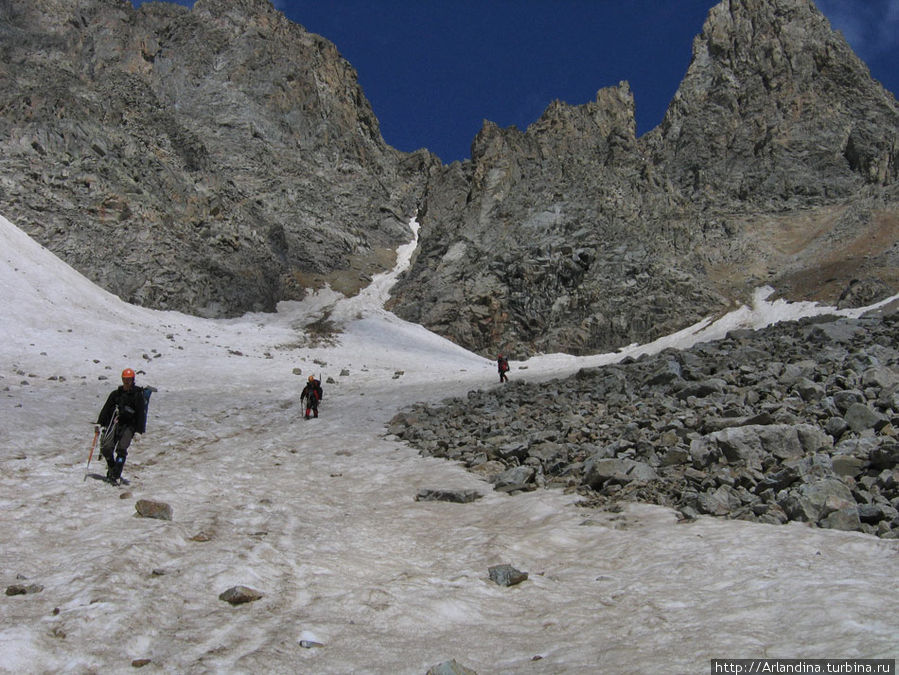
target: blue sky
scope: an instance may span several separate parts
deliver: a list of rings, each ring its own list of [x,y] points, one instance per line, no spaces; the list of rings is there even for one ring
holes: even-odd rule
[[[485,118],[503,127],[514,125],[522,130],[535,121],[554,98],[578,105],[594,99],[597,90],[627,79],[635,95],[639,135],[658,125],[690,62],[692,38],[700,32],[706,14],[718,0],[442,0],[273,0],[273,5],[292,20],[329,39],[358,72],[359,81],[380,122],[384,139],[399,150],[412,151],[425,146],[446,162],[469,157],[470,145]],[[899,0],[817,0],[817,5],[869,66],[873,76],[896,95],[899,88]],[[195,0],[177,0],[179,5],[192,6]]]

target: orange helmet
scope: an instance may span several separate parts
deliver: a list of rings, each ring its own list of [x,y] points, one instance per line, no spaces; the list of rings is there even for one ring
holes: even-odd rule
[[[310,375],[308,379],[309,382],[313,382],[314,380],[315,379],[313,375]]]
[[[124,379],[128,378],[133,379],[135,378],[135,374],[134,370],[130,368],[127,368],[123,370],[121,375],[122,379]]]

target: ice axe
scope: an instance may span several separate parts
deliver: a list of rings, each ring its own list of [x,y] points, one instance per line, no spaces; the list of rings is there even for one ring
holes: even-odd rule
[[[89,456],[88,458],[86,472],[83,480],[86,480],[88,473],[89,467],[96,444],[100,433],[99,425],[95,427],[95,432],[92,443],[91,443]]]

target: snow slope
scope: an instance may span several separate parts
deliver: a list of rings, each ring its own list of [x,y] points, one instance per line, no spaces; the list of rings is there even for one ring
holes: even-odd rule
[[[496,384],[495,364],[380,309],[390,284],[415,246],[400,251],[398,268],[349,301],[327,290],[269,313],[215,321],[130,306],[90,283],[0,216],[0,570],[3,586],[38,584],[42,591],[0,599],[0,673],[133,672],[132,660],[150,659],[143,673],[425,673],[430,666],[452,658],[480,673],[708,673],[710,658],[760,657],[811,658],[896,657],[899,643],[899,543],[855,533],[704,518],[681,525],[669,509],[631,505],[618,514],[578,508],[575,495],[549,490],[514,496],[500,494],[458,465],[419,455],[385,436],[384,425],[401,407]],[[156,386],[146,436],[133,446],[124,472],[131,485],[115,488],[86,475],[105,473],[97,456],[85,470],[94,419],[125,366],[138,370],[138,384]],[[549,355],[513,364],[512,378],[542,379],[637,353],[719,336],[732,328],[824,309],[766,302],[761,294],[753,306],[650,345],[592,358]],[[307,375],[328,377],[319,420],[303,421],[297,399]],[[415,501],[415,494],[425,488],[477,488],[485,497],[469,505]],[[313,346],[303,326],[326,315],[341,328],[334,345]],[[505,589],[488,580],[488,567],[503,562],[529,573],[527,582]],[[137,518],[134,505],[139,498],[166,501],[175,511],[172,522]],[[217,597],[238,583],[261,591],[263,599],[234,608]]]

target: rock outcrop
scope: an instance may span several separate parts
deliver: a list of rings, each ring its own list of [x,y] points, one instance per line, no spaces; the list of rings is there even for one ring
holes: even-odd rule
[[[660,127],[637,138],[634,98],[626,82],[599,90],[595,100],[577,107],[556,101],[524,132],[486,122],[472,144],[471,160],[444,166],[429,152],[401,153],[386,145],[354,71],[331,43],[283,17],[268,0],[196,0],[192,9],[154,1],[136,10],[123,0],[0,0],[0,207],[6,217],[94,281],[132,303],[216,317],[267,309],[325,283],[350,294],[393,263],[396,245],[409,239],[408,218],[417,214],[423,227],[412,267],[395,288],[390,307],[399,314],[480,353],[597,352],[664,335],[745,300],[756,285],[771,284],[783,297],[862,305],[899,291],[899,107],[809,0],[724,0],[713,9],[694,42],[692,63]]]
[[[899,290],[895,241],[899,220],[899,107],[809,0],[724,0],[711,11],[700,35],[695,39],[691,65],[660,127],[636,139],[633,98],[626,83],[599,91],[596,101],[578,107],[556,102],[526,132],[486,124],[472,145],[472,161],[433,170],[422,216],[421,247],[410,271],[395,290],[394,311],[481,353],[558,351],[589,353],[655,338],[744,299],[755,286],[769,283],[789,298],[836,301],[854,279],[870,278],[886,296]]]
[[[895,100],[870,78],[869,70],[809,0],[729,0],[713,7],[694,45],[691,65],[661,124],[647,139],[655,156],[654,163],[664,165],[666,175],[685,193],[701,198],[703,194],[735,204],[748,201],[779,208],[790,206],[802,208],[856,195],[865,185],[890,186],[899,175],[899,132]]]
[[[411,237],[407,220],[414,214],[424,168],[438,161],[425,152],[410,156],[391,149],[381,138],[378,122],[356,80],[356,73],[331,43],[283,17],[268,0],[197,0],[192,10],[170,3],[149,3],[136,10],[122,0],[6,0],[0,4],[0,199],[6,217],[87,276],[131,303],[209,315],[231,315],[250,310],[272,310],[279,300],[302,298],[306,288],[326,282],[349,293],[365,283],[371,273],[391,266],[394,248]]]

